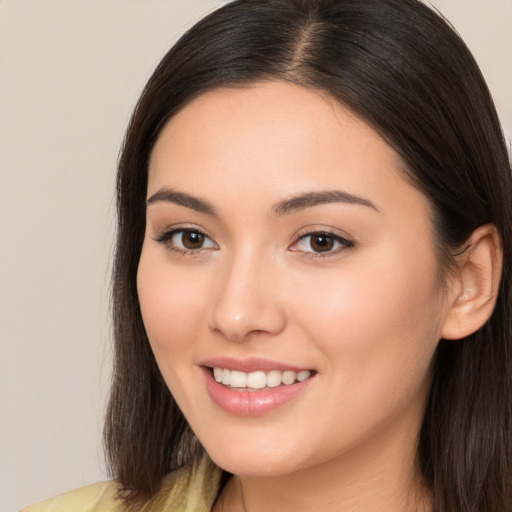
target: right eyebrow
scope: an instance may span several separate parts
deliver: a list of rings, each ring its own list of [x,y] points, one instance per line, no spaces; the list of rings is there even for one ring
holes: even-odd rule
[[[213,216],[218,214],[212,204],[205,200],[186,193],[166,188],[162,188],[146,200],[146,206],[154,204],[158,202],[168,202],[189,208],[198,212]]]
[[[354,204],[368,207],[378,212],[380,210],[370,200],[339,190],[327,190],[325,191],[316,191],[308,192],[298,195],[275,204],[272,208],[272,213],[279,216],[288,214],[323,204],[338,203]]]

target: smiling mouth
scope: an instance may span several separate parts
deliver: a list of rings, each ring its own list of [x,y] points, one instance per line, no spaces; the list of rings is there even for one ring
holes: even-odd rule
[[[267,372],[263,371],[256,371],[248,373],[240,371],[226,369],[226,368],[215,367],[211,369],[215,381],[231,389],[239,391],[258,391],[275,388],[281,386],[288,386],[298,382],[302,382],[313,376],[316,372],[312,370],[290,371],[272,370]]]

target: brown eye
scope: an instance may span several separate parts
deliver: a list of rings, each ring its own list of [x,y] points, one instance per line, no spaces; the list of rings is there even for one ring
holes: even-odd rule
[[[167,249],[178,252],[184,253],[199,252],[206,249],[218,249],[219,247],[214,241],[201,231],[194,229],[173,229],[155,238],[156,241],[163,244]]]
[[[325,252],[333,250],[335,239],[334,238],[325,234],[317,234],[310,237],[310,246],[313,251],[318,252]]]
[[[290,247],[290,250],[298,252],[310,253],[312,255],[323,255],[334,254],[346,249],[352,248],[355,243],[338,235],[329,232],[317,231],[301,236],[297,242]]]
[[[199,232],[195,231],[182,231],[181,238],[181,242],[183,246],[187,249],[191,250],[198,249],[202,248],[205,240],[205,235]]]

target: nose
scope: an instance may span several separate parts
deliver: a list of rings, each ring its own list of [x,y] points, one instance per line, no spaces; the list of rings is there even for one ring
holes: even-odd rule
[[[230,341],[243,342],[257,335],[266,335],[270,336],[278,334],[285,328],[286,318],[282,299],[279,295],[278,269],[271,263],[265,260],[260,256],[247,250],[246,254],[226,261],[215,278],[215,287],[214,300],[211,306],[210,328]]]

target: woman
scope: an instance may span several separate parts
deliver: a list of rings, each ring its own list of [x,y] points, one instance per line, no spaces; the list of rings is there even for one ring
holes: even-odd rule
[[[115,372],[105,432],[108,459],[116,480],[70,493],[31,510],[123,510],[252,511],[256,510],[433,511],[498,511],[512,509],[510,394],[511,218],[509,204],[512,186],[508,155],[493,104],[477,65],[460,39],[440,17],[416,0],[237,0],[199,21],[164,57],[144,91],[130,123],[120,161],[118,179],[118,235],[114,277]]]

